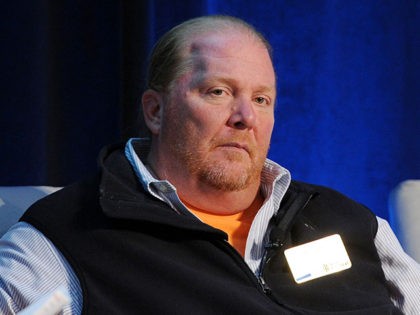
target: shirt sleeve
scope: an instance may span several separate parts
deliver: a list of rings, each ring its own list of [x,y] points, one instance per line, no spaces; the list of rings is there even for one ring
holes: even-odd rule
[[[383,270],[388,284],[392,300],[397,307],[405,314],[420,314],[420,265],[413,259],[405,253],[398,240],[389,225],[387,221],[378,217],[378,231],[375,239],[375,243],[382,265]]]
[[[65,306],[63,310],[60,314],[67,315],[75,315],[81,314],[82,298],[80,285],[76,276],[68,263],[62,255],[44,235],[32,226],[24,222],[19,222],[10,229],[0,240],[0,314],[8,315],[15,314],[38,300],[45,295],[60,287],[65,289],[69,294],[72,301],[69,305]]]

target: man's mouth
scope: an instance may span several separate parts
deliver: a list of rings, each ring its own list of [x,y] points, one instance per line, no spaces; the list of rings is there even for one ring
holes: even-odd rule
[[[241,144],[236,142],[228,142],[230,143],[225,143],[219,146],[221,147],[230,149],[229,148],[235,149],[242,150],[248,153],[248,154],[250,153],[248,145],[244,144]]]

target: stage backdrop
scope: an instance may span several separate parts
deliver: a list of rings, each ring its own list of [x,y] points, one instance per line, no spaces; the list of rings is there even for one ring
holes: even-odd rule
[[[388,219],[387,202],[389,191],[401,180],[420,177],[419,118],[419,1],[328,0],[272,1],[219,0],[209,1],[131,1],[69,0],[53,1],[29,0],[25,1],[2,1],[0,14],[1,46],[0,185],[66,185],[95,171],[97,152],[104,145],[144,133],[144,126],[136,124],[148,53],[158,36],[182,20],[205,14],[228,14],[240,17],[255,25],[273,43],[275,64],[278,76],[278,95],[276,113],[276,124],[269,156],[289,169],[295,179],[330,186],[367,205],[378,215]]]

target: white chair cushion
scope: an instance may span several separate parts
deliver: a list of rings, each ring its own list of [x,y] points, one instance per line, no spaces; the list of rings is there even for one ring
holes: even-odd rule
[[[420,262],[420,180],[407,180],[402,182],[391,192],[389,201],[390,211],[390,222],[392,227],[406,252],[417,261]]]
[[[27,208],[39,199],[62,188],[59,187],[43,186],[0,186],[0,236],[4,234],[13,224],[17,223],[19,219]]]

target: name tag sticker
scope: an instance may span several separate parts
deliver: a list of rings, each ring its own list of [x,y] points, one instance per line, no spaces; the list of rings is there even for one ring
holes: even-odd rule
[[[285,255],[290,269],[296,283],[302,283],[347,269],[351,268],[351,262],[341,238],[337,233],[320,239],[285,250]]]

